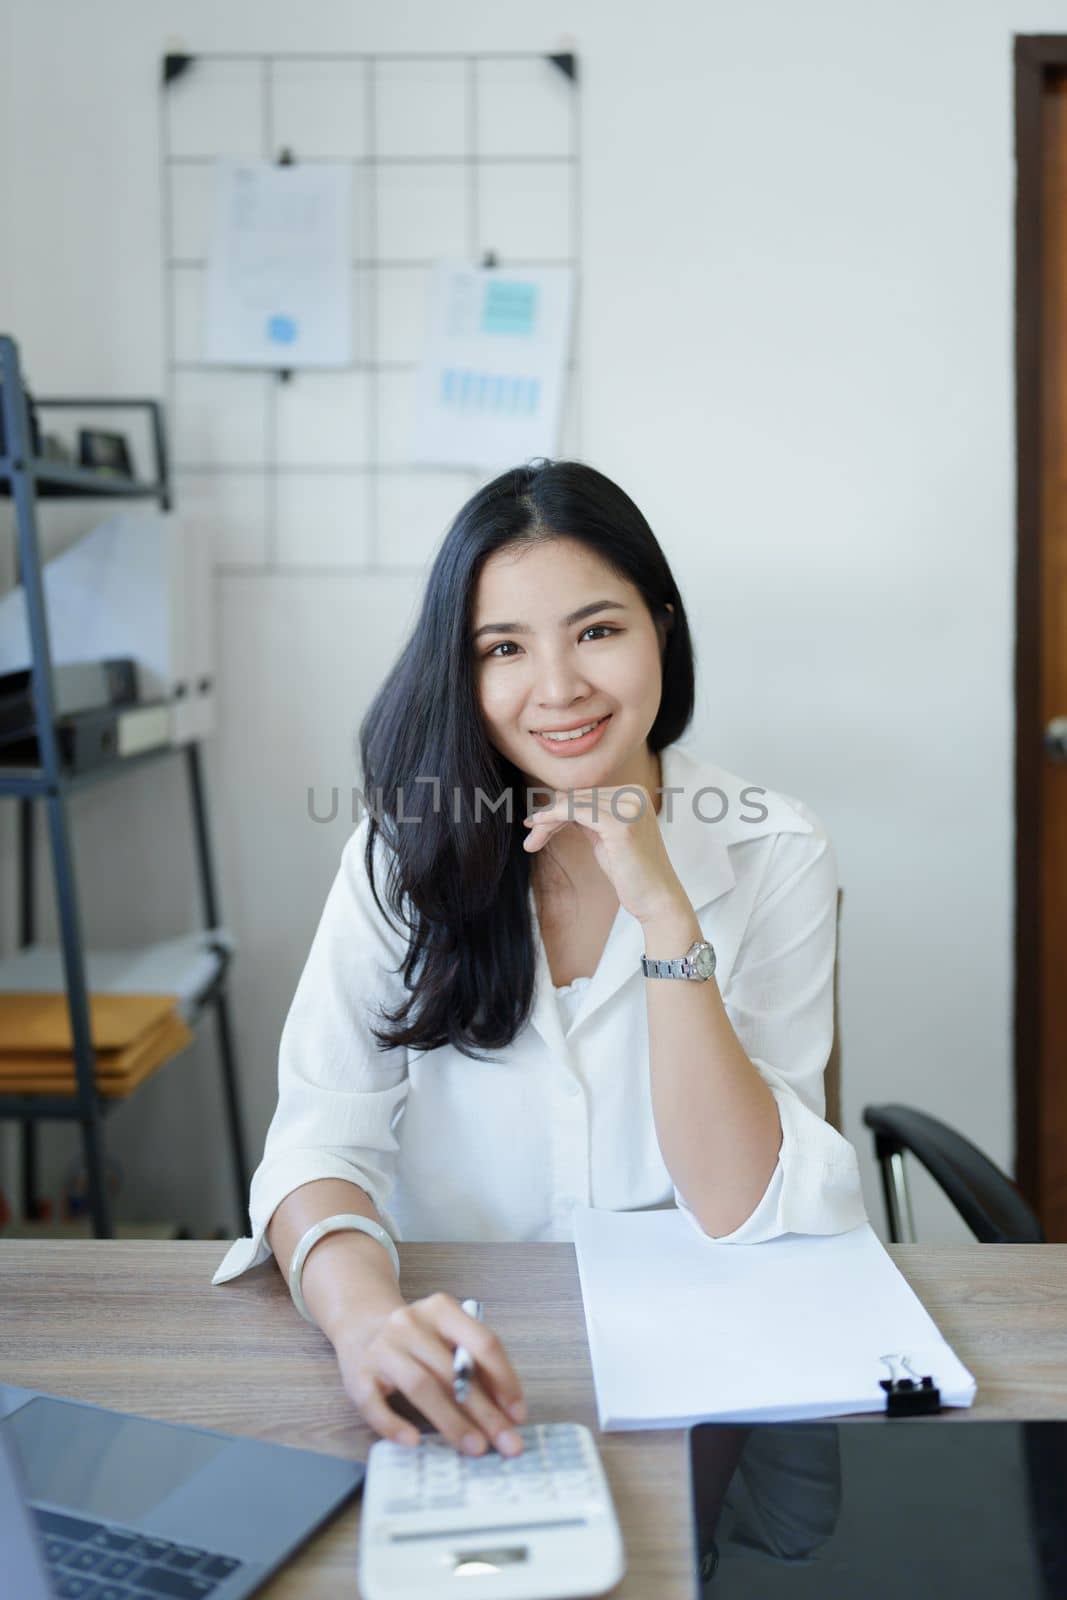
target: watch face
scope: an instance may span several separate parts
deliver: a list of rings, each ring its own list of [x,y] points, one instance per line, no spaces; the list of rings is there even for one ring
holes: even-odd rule
[[[706,943],[697,951],[692,964],[695,971],[700,978],[705,979],[709,978],[714,974],[716,967],[716,959],[714,949]]]

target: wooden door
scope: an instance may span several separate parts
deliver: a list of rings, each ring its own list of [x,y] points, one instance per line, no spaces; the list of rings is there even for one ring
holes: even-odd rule
[[[1018,540],[1016,670],[1016,980],[1015,984],[1016,1170],[1019,1183],[1041,1217],[1049,1240],[1067,1241],[1067,37],[1016,40]]]

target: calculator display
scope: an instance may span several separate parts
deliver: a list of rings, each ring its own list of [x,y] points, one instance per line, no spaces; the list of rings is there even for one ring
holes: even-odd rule
[[[482,1550],[468,1550],[455,1553],[453,1569],[456,1576],[478,1576],[500,1571],[508,1567],[526,1562],[529,1558],[529,1549],[526,1545]]]

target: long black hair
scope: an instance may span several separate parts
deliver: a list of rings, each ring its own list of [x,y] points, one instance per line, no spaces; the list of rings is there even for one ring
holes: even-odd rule
[[[388,1026],[371,1028],[381,1050],[403,1046],[424,1052],[449,1044],[470,1057],[507,1047],[528,1020],[534,993],[536,944],[529,895],[532,858],[523,848],[524,776],[489,740],[478,701],[472,633],[475,590],[483,565],[498,550],[563,536],[583,544],[638,589],[665,639],[661,702],[647,742],[654,755],[679,738],[690,722],[694,703],[694,654],[685,609],[666,559],[643,514],[621,488],[597,470],[577,462],[543,460],[505,472],[477,491],[454,517],[431,567],[418,623],[362,721],[359,742],[369,819],[364,859],[374,899],[386,916],[373,876],[376,835],[392,847],[386,889],[389,906],[409,933],[402,978],[410,995],[397,1010],[380,1012]],[[498,801],[510,791],[511,813]]]

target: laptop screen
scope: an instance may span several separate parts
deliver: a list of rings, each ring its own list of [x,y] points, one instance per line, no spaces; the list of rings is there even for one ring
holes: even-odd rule
[[[208,1432],[184,1428],[167,1431],[166,1448],[162,1448],[159,1423],[66,1401],[37,1397],[0,1421],[0,1429],[18,1449],[28,1498],[60,1505],[71,1511],[134,1523],[227,1447],[229,1441]]]
[[[1067,1593],[1067,1424],[955,1421],[940,1419],[758,1425],[699,1424],[690,1431],[690,1464],[698,1575],[695,1594],[713,1599],[850,1600],[899,1600],[971,1600],[980,1595],[1010,1595],[1013,1600],[1045,1600]]]

